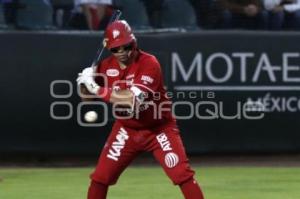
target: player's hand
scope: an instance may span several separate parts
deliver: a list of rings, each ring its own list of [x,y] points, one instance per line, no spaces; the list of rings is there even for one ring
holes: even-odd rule
[[[102,42],[103,46],[104,47],[106,48],[108,39],[106,37],[105,40],[104,38]]]
[[[94,71],[92,67],[87,67],[89,68],[85,68],[81,73],[79,73],[77,80],[77,84],[79,85],[84,84],[86,88],[87,88],[89,92],[93,94],[97,94],[98,91],[100,87],[95,81],[94,78]]]

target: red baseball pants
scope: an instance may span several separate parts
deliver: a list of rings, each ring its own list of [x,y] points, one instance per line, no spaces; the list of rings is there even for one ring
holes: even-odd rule
[[[106,186],[115,184],[121,174],[137,155],[145,151],[152,152],[153,155],[163,168],[165,172],[175,185],[180,185],[183,193],[187,199],[186,195],[190,194],[191,196],[193,190],[198,195],[201,193],[201,196],[195,196],[188,198],[196,198],[202,199],[203,197],[200,189],[193,179],[194,172],[190,167],[180,135],[176,124],[170,124],[158,131],[152,130],[135,130],[122,126],[118,121],[114,125],[100,156],[95,170],[91,175],[91,179],[96,182]]]

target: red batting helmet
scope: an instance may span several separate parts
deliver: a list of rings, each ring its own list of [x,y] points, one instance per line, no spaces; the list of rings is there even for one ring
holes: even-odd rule
[[[128,23],[124,20],[118,20],[108,25],[105,32],[105,37],[106,47],[109,49],[121,46],[132,42],[136,42],[136,39],[133,33],[132,32],[131,28]]]

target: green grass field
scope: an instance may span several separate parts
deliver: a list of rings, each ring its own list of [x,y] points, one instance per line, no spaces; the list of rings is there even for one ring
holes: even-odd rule
[[[200,182],[205,193],[206,199],[296,199],[300,198],[300,168],[257,167],[203,167],[196,168],[198,181]],[[0,199],[85,199],[86,195],[86,191],[89,183],[88,175],[92,170],[92,168],[51,168],[47,169],[41,168],[0,168]],[[121,177],[117,186],[112,186],[109,192],[108,199],[183,199],[178,187],[172,185],[170,181],[159,167],[130,167]]]

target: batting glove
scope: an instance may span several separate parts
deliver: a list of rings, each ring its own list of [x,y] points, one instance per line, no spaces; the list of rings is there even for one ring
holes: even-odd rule
[[[90,93],[94,94],[98,94],[97,93],[100,87],[95,81],[94,78],[94,71],[92,67],[88,67],[83,70],[81,74],[80,72],[77,79],[77,84],[80,85],[80,84],[84,84]]]

